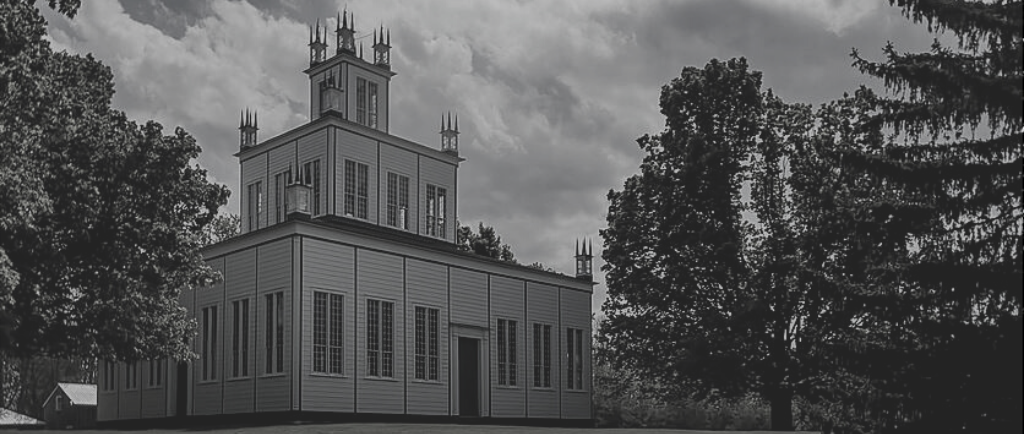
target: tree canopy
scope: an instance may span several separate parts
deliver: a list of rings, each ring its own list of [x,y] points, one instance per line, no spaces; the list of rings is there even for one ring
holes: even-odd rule
[[[33,2],[6,0],[0,3],[0,90],[0,188],[0,288],[1,352],[12,355],[88,356],[127,360],[190,355],[186,342],[195,329],[176,299],[181,290],[205,285],[217,277],[198,254],[204,232],[228,197],[227,187],[208,182],[205,171],[192,163],[201,151],[193,138],[180,127],[168,135],[156,121],[137,124],[110,106],[114,90],[111,70],[91,57],[52,52],[45,38],[45,22]],[[74,15],[78,1],[50,1],[63,14]]]
[[[644,135],[637,141],[646,154],[638,174],[627,179],[622,190],[609,192],[608,228],[603,231],[608,291],[602,335],[615,350],[617,363],[633,366],[663,384],[737,396],[754,390],[773,403],[772,428],[791,429],[793,382],[799,378],[796,349],[802,325],[798,323],[805,294],[791,282],[795,243],[784,167],[796,144],[805,142],[812,120],[810,107],[786,104],[770,92],[761,91],[761,72],[751,71],[743,58],[724,62],[713,60],[702,69],[689,67],[662,89],[660,105],[666,118],[666,130],[657,136]]]
[[[516,263],[515,257],[509,245],[502,243],[501,237],[496,232],[493,226],[487,226],[482,222],[478,222],[478,232],[473,231],[472,227],[458,225],[457,238],[457,243],[462,250],[472,252],[478,255],[484,256],[507,262]]]

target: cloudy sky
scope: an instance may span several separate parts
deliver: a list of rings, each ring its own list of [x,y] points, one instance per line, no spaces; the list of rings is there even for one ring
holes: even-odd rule
[[[54,49],[91,54],[113,69],[116,85],[114,105],[136,120],[157,120],[169,131],[180,125],[196,136],[204,151],[199,161],[216,181],[227,185],[233,192],[228,211],[238,213],[237,121],[240,108],[258,109],[262,140],[308,122],[308,80],[301,71],[308,67],[308,27],[318,18],[331,23],[343,7],[356,14],[357,39],[383,24],[392,32],[392,57],[391,134],[435,147],[440,114],[449,110],[459,113],[462,135],[458,217],[463,224],[492,224],[522,263],[538,262],[572,275],[575,238],[592,237],[600,257],[599,229],[606,227],[607,193],[636,171],[642,155],[634,139],[665,128],[657,105],[660,88],[687,66],[702,66],[713,58],[746,57],[753,68],[764,72],[764,86],[788,101],[821,104],[863,84],[878,85],[849,66],[852,48],[877,59],[886,41],[893,41],[899,51],[919,51],[933,40],[921,25],[912,25],[883,0],[722,0],[663,1],[564,0],[560,1],[230,0],[89,0],[72,21],[45,10]],[[598,285],[593,302],[596,313],[604,298],[604,286]]]

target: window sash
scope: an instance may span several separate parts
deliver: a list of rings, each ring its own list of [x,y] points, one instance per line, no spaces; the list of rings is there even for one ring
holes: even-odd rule
[[[368,93],[369,117],[367,125],[372,128],[378,128],[378,84],[370,81],[368,84]]]
[[[507,352],[506,331],[506,320],[502,319],[497,319],[497,340],[498,362],[498,385],[507,385],[506,379],[507,363]]]
[[[367,332],[367,376],[393,378],[394,374],[394,302],[371,299],[367,299],[367,322],[366,326]]]
[[[313,372],[323,373],[327,373],[327,334],[328,298],[327,293],[321,292],[314,292],[313,314]]]
[[[328,344],[329,356],[329,373],[334,374],[343,374],[344,362],[343,356],[344,334],[344,307],[343,296],[338,294],[330,294],[330,303],[329,340]]]
[[[356,100],[357,98],[356,122],[362,125],[366,125],[366,108],[367,103],[366,99],[367,87],[367,81],[362,78],[357,78],[357,93]]]
[[[428,309],[428,359],[429,363],[428,368],[428,380],[437,381],[439,377],[439,309]]]

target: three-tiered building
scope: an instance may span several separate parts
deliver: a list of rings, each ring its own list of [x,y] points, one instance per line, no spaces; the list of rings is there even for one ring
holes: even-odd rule
[[[244,114],[240,125],[241,203],[242,235],[204,249],[204,259],[223,275],[223,281],[210,288],[184,292],[179,300],[197,320],[199,333],[191,342],[198,359],[190,362],[150,361],[128,364],[102,363],[99,375],[98,418],[101,423],[196,416],[316,418],[392,415],[492,418],[496,421],[587,424],[591,419],[591,257],[588,248],[578,251],[575,278],[461,252],[456,246],[459,156],[457,119],[442,117],[440,150],[389,135],[390,57],[390,33],[382,28],[373,32],[372,60],[368,61],[356,49],[354,23],[346,12],[338,21],[335,55],[328,57],[327,30],[317,25],[310,36],[310,122],[259,143],[255,116]]]

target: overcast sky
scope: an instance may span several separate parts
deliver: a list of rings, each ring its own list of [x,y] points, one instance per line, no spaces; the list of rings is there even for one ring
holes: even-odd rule
[[[54,49],[91,54],[113,69],[116,91],[113,104],[137,121],[157,120],[169,134],[178,125],[192,133],[204,149],[199,161],[215,181],[226,184],[233,193],[227,210],[238,213],[238,117],[242,107],[258,109],[261,141],[308,122],[308,27],[318,18],[333,25],[336,13],[344,7],[355,14],[357,39],[383,24],[392,31],[392,54],[391,133],[434,148],[439,144],[438,127],[441,112],[458,112],[462,134],[458,216],[463,224],[492,224],[522,263],[538,262],[572,275],[574,241],[581,236],[594,238],[596,271],[601,267],[599,229],[606,227],[607,193],[637,171],[642,155],[635,138],[665,128],[658,106],[659,89],[687,66],[701,67],[714,58],[746,57],[752,68],[764,72],[764,85],[787,101],[821,104],[863,84],[879,85],[850,66],[853,47],[869,58],[879,58],[886,41],[893,41],[899,51],[920,51],[933,41],[922,25],[912,25],[883,0],[502,1],[292,0],[174,0],[88,0],[72,21],[44,9]],[[605,286],[599,284],[592,302],[599,313]],[[369,55],[371,39],[362,39]],[[603,272],[594,277],[603,284]]]

